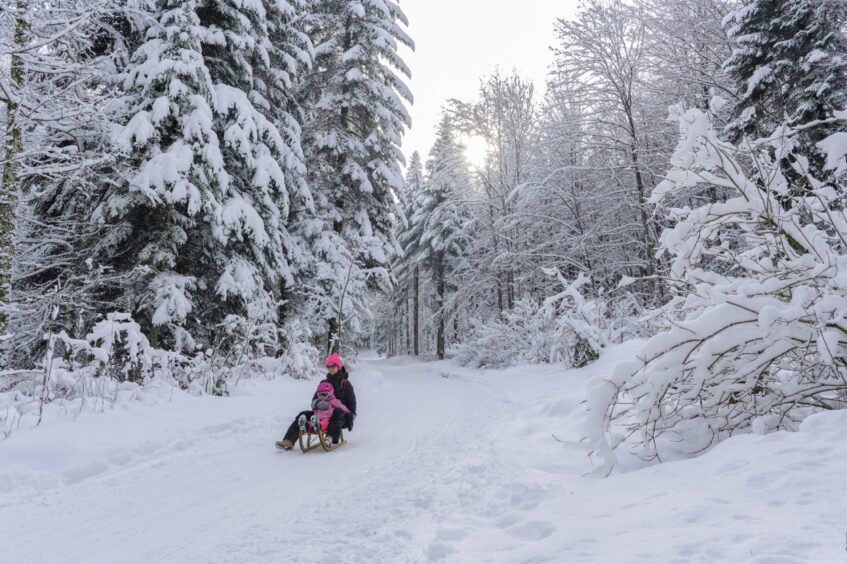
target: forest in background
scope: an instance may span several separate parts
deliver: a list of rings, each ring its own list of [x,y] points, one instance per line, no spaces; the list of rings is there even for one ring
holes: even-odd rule
[[[392,303],[382,305],[379,326],[382,346],[389,354],[425,354],[483,367],[556,362],[578,367],[595,360],[606,345],[634,338],[647,339],[639,356],[591,386],[586,400],[591,413],[583,439],[613,466],[618,445],[634,445],[643,458],[657,459],[663,446],[674,443],[697,453],[736,431],[791,429],[814,410],[844,407],[847,396],[847,303],[845,289],[847,106],[847,4],[838,1],[590,0],[581,3],[577,17],[557,20],[549,78],[543,95],[517,72],[496,72],[482,79],[476,100],[452,100],[445,108],[435,145],[426,158],[413,154],[400,200],[405,214],[396,231],[405,253],[394,260],[395,284]],[[463,141],[482,137],[487,154],[482,162],[469,164]]]

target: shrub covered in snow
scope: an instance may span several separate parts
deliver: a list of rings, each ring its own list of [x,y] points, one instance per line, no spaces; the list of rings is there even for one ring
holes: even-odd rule
[[[672,442],[691,453],[702,451],[726,436],[742,430],[796,429],[800,420],[813,411],[847,407],[847,217],[844,213],[847,188],[844,133],[835,133],[817,145],[828,154],[827,168],[836,180],[824,183],[809,174],[808,160],[798,149],[797,134],[822,124],[845,126],[847,111],[828,120],[791,128],[783,126],[770,136],[738,147],[720,140],[707,113],[691,110],[678,113],[682,139],[672,160],[673,168],[653,194],[654,202],[698,185],[714,186],[730,194],[726,200],[698,207],[670,209],[674,225],[662,234],[662,248],[671,255],[671,277],[677,286],[677,297],[663,309],[672,326],[648,341],[636,361],[619,365],[610,379],[596,380],[589,392],[591,414],[585,432],[589,447],[604,455],[608,464],[615,464],[614,450],[626,436],[634,437],[638,455],[657,459]]]
[[[542,363],[565,362],[574,367],[581,367],[598,358],[600,349],[608,343],[608,332],[604,320],[604,306],[598,301],[585,299],[579,289],[589,281],[583,274],[571,283],[555,270],[548,270],[547,275],[556,276],[564,287],[563,291],[546,299],[540,304],[530,299],[524,299],[517,302],[512,310],[504,312],[501,319],[486,322],[472,321],[472,332],[468,341],[456,347],[456,357],[461,363],[481,367],[503,367],[526,363]]]
[[[0,374],[0,421],[7,427],[22,415],[51,402],[81,401],[84,406],[88,398],[94,399],[91,406],[115,401],[122,391],[138,391],[145,386],[175,386],[195,394],[227,395],[229,388],[243,378],[290,376],[294,378],[306,378],[320,373],[319,352],[310,342],[311,335],[302,323],[292,320],[282,328],[282,342],[278,342],[277,331],[260,323],[220,327],[222,338],[231,340],[230,345],[203,350],[190,355],[153,347],[135,320],[128,313],[112,312],[94,326],[85,339],[74,339],[63,332],[48,336],[47,352],[40,365],[30,370],[8,371]]]

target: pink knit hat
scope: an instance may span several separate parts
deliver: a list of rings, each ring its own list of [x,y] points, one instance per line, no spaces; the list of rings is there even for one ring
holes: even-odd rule
[[[334,388],[330,382],[324,380],[320,382],[317,388],[316,393],[329,393],[330,395],[334,395]]]
[[[342,361],[337,353],[333,353],[325,360],[325,366],[328,367],[332,365],[336,365],[339,369],[343,368]]]

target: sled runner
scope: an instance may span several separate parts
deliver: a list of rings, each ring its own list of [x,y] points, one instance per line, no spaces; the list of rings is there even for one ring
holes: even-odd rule
[[[324,433],[318,420],[314,415],[308,422],[304,416],[301,416],[298,422],[300,432],[299,435],[299,442],[302,452],[307,452],[320,446],[325,451],[329,452],[343,446],[346,442],[342,433],[339,437],[339,442],[335,444],[332,443],[332,439],[329,434]]]

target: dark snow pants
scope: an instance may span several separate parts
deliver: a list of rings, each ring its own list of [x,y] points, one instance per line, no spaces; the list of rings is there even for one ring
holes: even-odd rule
[[[333,443],[337,442],[340,436],[342,428],[346,422],[345,413],[340,409],[335,408],[331,417],[327,433],[332,439]],[[298,420],[301,415],[305,415],[308,421],[315,412],[308,410],[299,413],[289,427],[284,437],[284,439],[294,442],[299,438],[299,431]]]

